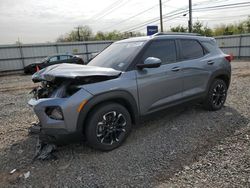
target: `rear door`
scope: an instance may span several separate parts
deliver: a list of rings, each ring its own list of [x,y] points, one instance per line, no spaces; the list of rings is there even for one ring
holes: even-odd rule
[[[178,40],[180,56],[180,61],[182,65],[182,71],[184,83],[183,90],[183,97],[188,97],[196,95],[205,92],[209,77],[210,73],[208,68],[207,67],[209,63],[213,63],[214,62],[209,62],[209,57],[208,53],[198,40],[192,39],[180,39]]]
[[[166,105],[173,101],[180,99],[182,96],[183,81],[181,77],[181,73],[179,70],[179,65],[176,61],[177,57],[176,44],[175,40],[169,40],[157,40],[153,41],[147,48],[144,53],[139,63],[143,63],[146,58],[151,57],[155,57],[161,59],[162,63],[161,67],[155,68],[146,68],[142,70],[136,70],[137,81],[138,89],[138,94],[141,114],[144,115],[162,108],[166,107]]]

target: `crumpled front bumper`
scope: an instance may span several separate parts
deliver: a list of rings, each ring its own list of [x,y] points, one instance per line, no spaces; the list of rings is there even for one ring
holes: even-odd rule
[[[78,109],[83,100],[89,100],[92,96],[90,93],[83,89],[80,89],[80,90],[71,96],[66,98],[44,98],[36,100],[37,99],[30,99],[28,103],[33,109],[38,118],[40,122],[39,126],[40,134],[57,137],[61,135],[66,135],[73,134],[77,132],[77,122],[79,114]],[[63,120],[58,120],[50,118],[46,113],[46,108],[51,107],[56,107],[54,106],[62,108],[61,109],[63,114]]]

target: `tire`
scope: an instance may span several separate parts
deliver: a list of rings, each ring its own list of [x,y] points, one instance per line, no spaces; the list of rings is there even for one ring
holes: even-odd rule
[[[117,103],[105,103],[98,106],[89,114],[85,130],[85,134],[87,142],[87,144],[91,147],[99,150],[108,151],[112,150],[120,146],[125,140],[129,134],[131,130],[132,126],[131,117],[129,113],[125,107]]]
[[[220,79],[215,79],[212,83],[210,87],[206,98],[204,102],[204,108],[211,111],[215,111],[221,109],[223,106],[226,100],[227,94],[227,89],[228,89],[226,84],[225,81],[224,81]]]

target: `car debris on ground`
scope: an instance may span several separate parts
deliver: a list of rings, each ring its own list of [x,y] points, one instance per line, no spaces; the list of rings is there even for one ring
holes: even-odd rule
[[[56,148],[56,155],[59,160],[38,160],[32,161],[36,148],[37,136],[29,135],[27,131],[31,123],[37,120],[32,110],[27,105],[27,101],[31,98],[27,94],[33,86],[29,76],[16,75],[1,77],[0,84],[0,187],[165,187],[250,187],[250,86],[250,62],[238,62],[232,62],[232,79],[225,107],[220,111],[208,112],[196,106],[190,106],[185,110],[173,110],[160,114],[152,120],[143,122],[139,125],[133,128],[130,137],[123,146],[110,152],[100,152],[87,147],[82,144],[72,144]],[[25,180],[23,174],[30,171],[29,177]],[[15,173],[9,173],[15,169]],[[13,103],[15,105],[7,105]]]

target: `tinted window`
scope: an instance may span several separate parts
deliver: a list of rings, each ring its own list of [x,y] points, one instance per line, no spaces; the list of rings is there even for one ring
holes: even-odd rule
[[[53,62],[58,60],[58,56],[53,56],[55,57],[51,57],[49,61],[49,62]]]
[[[209,52],[215,51],[215,50],[219,48],[217,47],[216,43],[208,42],[209,41],[205,41],[201,43],[204,45],[202,46],[205,46]]]
[[[143,56],[143,62],[146,58],[151,57],[155,57],[161,59],[163,65],[164,64],[171,63],[176,61],[176,52],[175,41],[173,40],[163,40],[161,41],[153,41],[146,51],[144,55]]]
[[[203,48],[202,47],[198,41],[194,40],[180,40],[181,48],[182,59],[188,60],[189,59],[194,59],[202,57],[204,54]]]
[[[66,60],[71,58],[71,56],[63,55],[61,57],[60,55],[60,60]]]

